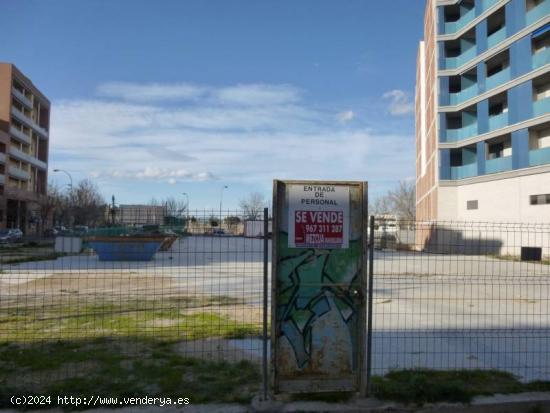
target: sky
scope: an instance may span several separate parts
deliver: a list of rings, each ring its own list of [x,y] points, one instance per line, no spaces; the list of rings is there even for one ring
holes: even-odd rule
[[[260,192],[270,200],[273,179],[368,180],[371,200],[395,186],[399,180],[414,179],[415,161],[414,126],[414,95],[417,45],[422,35],[423,1],[415,0],[372,1],[342,0],[148,0],[0,0],[0,26],[4,35],[0,45],[0,61],[14,63],[51,100],[49,179],[61,187],[69,182],[67,176],[52,169],[68,170],[75,182],[85,178],[94,180],[107,200],[114,194],[118,203],[143,203],[172,196],[182,200],[187,192],[191,209],[218,208],[223,195],[223,209],[233,209],[252,192]]]

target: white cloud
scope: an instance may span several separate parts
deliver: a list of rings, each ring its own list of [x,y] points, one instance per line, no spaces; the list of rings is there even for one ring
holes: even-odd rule
[[[184,83],[163,84],[155,83],[140,84],[125,82],[109,82],[100,85],[97,89],[98,95],[111,98],[117,98],[128,101],[141,102],[176,101],[189,100],[193,100],[202,96],[207,92],[206,88],[192,84]]]
[[[389,106],[389,110],[390,114],[398,116],[402,115],[406,115],[414,112],[414,104],[411,99],[408,93],[402,90],[396,89],[384,93],[383,98],[390,100]]]
[[[254,84],[223,88],[201,87],[207,91],[192,103],[163,105],[160,101],[137,101],[121,97],[83,100],[59,101],[53,104],[51,140],[52,166],[95,177],[101,183],[129,185],[133,182],[175,184],[179,182],[221,180],[262,185],[274,178],[400,180],[414,171],[414,148],[412,137],[397,135],[380,135],[355,123],[344,128],[341,124],[356,118],[351,110],[340,113],[336,120],[333,112],[324,112],[311,108],[301,99],[299,90],[287,85],[260,85]],[[390,163],[396,167],[387,168]],[[244,104],[254,101],[254,105]]]
[[[337,114],[337,118],[340,122],[345,123],[346,123],[354,119],[355,115],[355,113],[351,110],[346,110],[348,111],[344,111]]]
[[[301,94],[300,90],[290,85],[277,85],[255,84],[245,85],[242,84],[234,86],[220,89],[213,94],[221,103],[231,103],[249,105],[274,105],[288,103],[294,103],[300,100]]]
[[[105,176],[113,178],[134,178],[140,180],[162,180],[166,179],[171,183],[175,183],[181,181],[203,181],[213,179],[215,178],[209,171],[195,173],[182,169],[173,169],[148,166],[142,169],[117,169],[111,170],[106,173],[95,171],[94,176],[99,177]]]
[[[272,105],[298,102],[301,97],[301,90],[291,85],[281,84],[272,85],[268,84],[240,84],[228,87],[216,88],[188,83],[168,83],[164,84],[152,83],[108,82],[98,86],[97,91],[98,96],[131,102],[148,103],[195,101],[199,99],[207,99],[213,103],[224,104],[255,105]]]

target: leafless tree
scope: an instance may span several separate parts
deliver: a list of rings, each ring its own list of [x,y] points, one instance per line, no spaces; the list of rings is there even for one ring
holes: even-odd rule
[[[410,181],[400,181],[396,189],[389,191],[388,196],[394,212],[399,218],[407,220],[415,220],[415,207],[416,203],[415,186],[414,182]]]
[[[392,214],[403,220],[415,220],[415,205],[416,201],[415,196],[415,187],[414,182],[408,181],[400,181],[395,189],[390,190],[387,194],[379,198],[372,204],[369,207],[372,214],[380,215],[387,214]]]
[[[375,215],[379,215],[390,214],[394,211],[392,211],[392,206],[390,202],[389,197],[386,195],[383,196],[378,198],[370,205],[369,206],[369,213]]]
[[[67,212],[68,199],[62,192],[58,186],[52,183],[51,182],[48,186],[47,194],[40,206],[40,220],[41,226],[40,230],[43,231],[48,227],[59,222],[64,211]]]
[[[167,216],[176,217],[180,217],[185,216],[186,208],[186,202],[183,200],[178,200],[174,197],[169,197],[161,201],[161,205],[165,205]]]
[[[73,216],[75,225],[80,225],[95,226],[103,219],[105,214],[106,203],[95,184],[90,180],[84,179],[70,192],[69,197],[70,208]]]
[[[261,193],[257,192],[251,192],[247,198],[241,200],[239,204],[240,208],[243,212],[245,219],[250,220],[259,220],[262,216],[262,212],[266,205],[266,201],[264,197]]]

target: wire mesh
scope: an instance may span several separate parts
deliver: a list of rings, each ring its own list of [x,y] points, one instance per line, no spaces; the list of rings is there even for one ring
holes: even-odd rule
[[[162,396],[179,395],[187,388],[196,402],[246,400],[261,388],[260,362],[262,358],[264,242],[265,229],[262,215],[253,216],[242,211],[193,210],[176,220],[157,222],[127,218],[128,222],[105,228],[84,228],[47,238],[6,240],[0,247],[0,401],[13,394],[77,395],[92,391],[105,395]],[[393,370],[420,368],[443,370],[481,369],[509,371],[524,381],[550,379],[549,341],[550,253],[550,225],[458,222],[422,222],[375,219],[374,232],[372,324],[372,375],[381,376]],[[150,261],[142,256],[151,252],[145,244],[150,241],[157,243]],[[270,259],[270,240],[266,248]]]
[[[261,387],[260,364],[262,359],[264,248],[263,216],[253,217],[241,211],[218,211],[195,210],[172,222],[145,222],[126,218],[125,223],[116,222],[114,228],[80,228],[79,233],[64,231],[49,239],[11,239],[0,246],[0,371],[0,398],[4,404],[7,397],[14,394],[78,395],[93,392],[105,395],[157,396],[178,395],[184,390],[191,391],[194,401],[225,401],[245,399]]]
[[[498,370],[510,372],[523,381],[550,380],[550,360],[548,352],[550,333],[550,224],[479,223],[469,222],[421,222],[375,219],[372,354],[372,375],[383,375],[393,370],[412,369],[460,370],[465,369]]]

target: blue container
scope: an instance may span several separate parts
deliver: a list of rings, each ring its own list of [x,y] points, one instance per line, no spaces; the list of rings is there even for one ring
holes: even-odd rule
[[[95,251],[98,256],[100,261],[150,261],[159,249],[165,237],[159,238],[143,238],[121,237],[117,238],[100,237],[89,240],[88,245]]]

